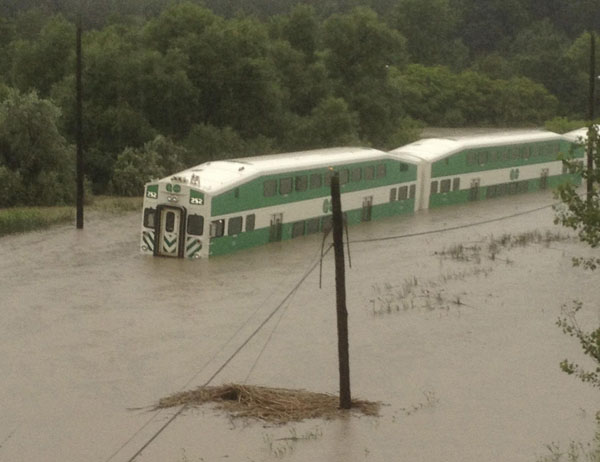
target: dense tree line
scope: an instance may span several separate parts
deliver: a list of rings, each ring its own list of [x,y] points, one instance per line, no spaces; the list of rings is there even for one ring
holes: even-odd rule
[[[83,0],[84,108],[86,171],[93,191],[138,195],[145,180],[211,159],[337,145],[360,144],[386,149],[396,147],[415,138],[421,125],[491,125],[536,126],[555,116],[583,118],[586,112],[590,27],[599,25],[600,0],[534,2],[530,0],[304,0],[226,0],[184,1],[161,0]],[[1,187],[14,192],[0,196],[0,205],[70,201],[71,192],[41,198],[32,185],[57,184],[56,191],[71,189],[72,169],[64,167],[72,156],[74,136],[75,34],[78,0],[0,0],[0,177],[8,178]],[[53,147],[42,153],[37,135]],[[27,111],[44,121],[34,128]],[[39,153],[34,169],[28,158]]]

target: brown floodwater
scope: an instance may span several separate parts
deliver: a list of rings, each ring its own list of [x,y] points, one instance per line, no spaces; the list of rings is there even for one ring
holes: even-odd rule
[[[588,365],[577,342],[563,334],[555,324],[563,306],[576,298],[584,302],[580,323],[591,330],[600,323],[598,275],[571,266],[571,256],[594,254],[574,239],[559,237],[510,249],[502,246],[490,251],[491,236],[518,235],[535,231],[568,234],[552,221],[551,193],[535,193],[425,212],[350,228],[352,267],[346,270],[349,323],[352,396],[382,402],[380,417],[351,416],[327,421],[318,419],[281,426],[232,419],[210,406],[186,410],[164,429],[136,460],[158,462],[207,461],[326,461],[331,462],[413,460],[449,462],[530,461],[547,454],[546,444],[591,440],[594,429],[594,414],[600,406],[597,391],[560,371],[558,363],[566,357]],[[164,425],[177,409],[154,412],[148,409],[165,395],[204,384],[245,383],[337,394],[338,384],[333,255],[329,252],[324,261],[321,289],[318,266],[286,300],[320,254],[321,236],[311,236],[209,260],[192,261],[146,257],[138,253],[140,214],[133,213],[115,217],[90,216],[82,232],[70,226],[0,238],[0,370],[0,461],[127,461]],[[234,353],[279,305],[274,317],[229,361]],[[379,238],[424,233],[388,241]],[[532,210],[536,211],[492,222],[488,221]],[[462,227],[437,234],[428,231]]]

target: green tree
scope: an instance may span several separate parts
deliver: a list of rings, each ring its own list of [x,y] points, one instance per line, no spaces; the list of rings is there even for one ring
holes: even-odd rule
[[[175,144],[167,138],[159,135],[141,148],[126,147],[119,155],[115,163],[112,183],[114,191],[119,195],[130,196],[137,196],[142,195],[145,183],[154,178],[161,178],[170,173],[174,173],[183,169],[183,160],[186,155],[185,149]]]
[[[0,105],[0,175],[6,182],[2,187],[10,189],[7,195],[0,196],[0,205],[5,206],[21,204],[36,205],[52,205],[72,202],[75,193],[74,170],[74,154],[72,149],[58,130],[58,120],[60,116],[60,110],[48,100],[41,99],[34,93],[23,94],[15,90],[11,90],[6,98]]]
[[[335,89],[333,94],[346,101],[351,112],[357,112],[359,119],[359,135],[361,139],[378,146],[384,146],[391,134],[395,132],[399,120],[405,116],[397,89],[390,81],[390,71],[395,68],[402,69],[407,61],[406,45],[404,37],[397,31],[390,28],[371,10],[364,8],[356,8],[348,14],[331,16],[324,24],[323,41],[325,63]]]
[[[321,101],[312,111],[310,116],[294,118],[290,131],[288,142],[285,148],[289,151],[361,144],[358,134],[359,126],[358,114],[351,111],[347,103],[341,98],[330,96]]]
[[[412,62],[428,65],[447,65],[456,69],[462,68],[466,62],[468,51],[458,38],[457,29],[458,20],[456,13],[449,0],[402,0],[393,8],[391,24],[400,31],[407,40],[406,46]]]
[[[10,75],[10,83],[22,91],[36,90],[43,97],[48,97],[54,84],[61,81],[71,71],[70,66],[75,46],[74,40],[75,34],[75,27],[59,14],[48,19],[38,34],[34,37],[27,39],[22,39],[11,42],[10,51],[12,65]]]

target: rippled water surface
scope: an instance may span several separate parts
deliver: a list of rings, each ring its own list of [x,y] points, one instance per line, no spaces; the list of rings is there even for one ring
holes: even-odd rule
[[[593,435],[593,416],[599,405],[597,391],[562,373],[557,364],[566,357],[583,361],[579,346],[554,325],[562,305],[576,298],[584,301],[581,324],[594,328],[600,321],[598,276],[570,266],[572,255],[591,255],[591,250],[572,239],[561,238],[511,249],[489,249],[490,238],[532,232],[567,233],[551,223],[551,193],[539,193],[454,207],[349,228],[350,234],[351,244],[352,268],[346,271],[350,337],[351,384],[353,396],[383,402],[379,418],[353,416],[330,421],[314,420],[279,427],[232,419],[210,406],[189,410],[180,415],[146,448],[137,461],[365,461],[419,460],[435,462],[534,461],[550,442],[588,441]],[[0,461],[126,461],[166,423],[176,410],[152,412],[147,408],[172,392],[197,387],[210,379],[278,305],[280,309],[256,336],[214,377],[212,384],[234,382],[338,393],[333,255],[325,257],[321,290],[318,266],[282,305],[320,254],[321,236],[311,236],[207,261],[190,261],[144,257],[138,253],[139,213],[109,218],[91,217],[82,232],[66,227],[0,239],[0,409]],[[417,233],[421,235],[387,240],[378,238]],[[537,209],[536,211],[496,221],[489,220]],[[444,228],[456,228],[439,234],[427,232]]]

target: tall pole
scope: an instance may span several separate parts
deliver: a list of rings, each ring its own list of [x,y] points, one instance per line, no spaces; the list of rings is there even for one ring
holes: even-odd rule
[[[588,117],[590,121],[590,128],[588,132],[587,159],[587,170],[588,174],[587,179],[587,201],[590,205],[593,197],[593,155],[594,147],[596,143],[597,133],[594,123],[595,87],[596,76],[595,63],[595,35],[593,31],[590,31],[590,64],[589,87],[589,100]]]
[[[335,266],[337,321],[340,391],[340,408],[345,409],[351,409],[350,375],[349,362],[348,323],[348,316],[346,304],[345,277],[344,249],[343,244],[343,223],[341,205],[339,176],[337,172],[331,178],[332,213]]]
[[[80,7],[77,23],[76,36],[76,142],[77,146],[76,161],[76,185],[77,189],[76,196],[76,206],[77,210],[76,217],[76,225],[77,229],[83,229],[84,225],[84,176],[83,153],[82,104],[82,48],[81,44],[82,38],[82,16]]]

